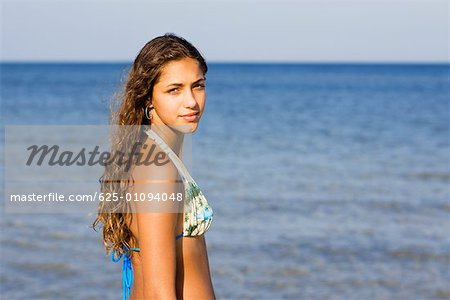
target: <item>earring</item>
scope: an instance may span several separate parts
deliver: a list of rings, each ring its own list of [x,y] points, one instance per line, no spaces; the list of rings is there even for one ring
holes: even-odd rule
[[[151,114],[150,115],[148,109],[149,107],[147,106],[146,105],[144,112],[144,113],[148,120],[151,120],[152,119]],[[150,110],[151,110],[155,107],[153,105],[150,105]]]

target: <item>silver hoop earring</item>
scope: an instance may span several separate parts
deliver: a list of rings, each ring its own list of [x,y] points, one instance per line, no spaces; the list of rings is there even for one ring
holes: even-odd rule
[[[148,110],[149,107],[147,106],[146,105],[144,112],[144,113],[148,120],[151,120],[152,119],[151,115]],[[152,104],[150,107],[150,109],[150,110],[154,108]]]

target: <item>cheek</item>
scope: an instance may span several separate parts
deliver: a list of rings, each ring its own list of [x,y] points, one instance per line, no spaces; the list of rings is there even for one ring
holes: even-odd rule
[[[204,94],[199,97],[198,96],[197,100],[198,105],[202,111],[206,103],[206,95]]]
[[[172,97],[158,97],[154,102],[156,103],[154,104],[158,111],[158,115],[163,119],[168,120],[176,119],[178,115],[179,111],[179,102],[176,98]]]
[[[203,111],[206,103],[206,99],[202,101],[201,101],[198,103],[201,111]]]

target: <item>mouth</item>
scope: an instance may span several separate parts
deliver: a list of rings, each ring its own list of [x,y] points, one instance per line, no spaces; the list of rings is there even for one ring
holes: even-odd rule
[[[187,121],[192,121],[196,120],[197,116],[198,116],[199,112],[191,112],[193,113],[185,114],[186,115],[181,115],[181,117]]]
[[[182,115],[182,117],[193,116],[198,114],[198,112],[193,112],[188,114]]]

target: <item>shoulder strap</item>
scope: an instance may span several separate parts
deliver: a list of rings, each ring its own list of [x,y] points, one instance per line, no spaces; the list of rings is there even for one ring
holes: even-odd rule
[[[156,132],[149,128],[145,130],[144,130],[150,138],[156,142],[160,147],[169,157],[172,161],[180,173],[181,176],[184,183],[192,182],[196,183],[192,177],[182,161],[176,154],[164,141]]]
[[[198,197],[202,199],[202,203],[207,203],[206,199],[195,181],[192,177],[182,161],[175,153],[163,140],[158,134],[149,128],[144,130],[151,139],[154,140],[169,157],[175,165],[179,172],[181,177],[184,184],[186,195],[187,201],[190,205],[185,206],[185,212],[192,214],[197,212],[198,208],[199,210],[197,203],[199,201]],[[197,222],[195,217],[191,216],[192,222]],[[197,198],[197,201],[193,200]]]

